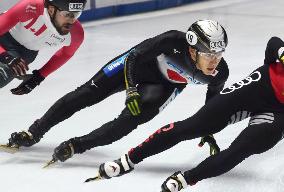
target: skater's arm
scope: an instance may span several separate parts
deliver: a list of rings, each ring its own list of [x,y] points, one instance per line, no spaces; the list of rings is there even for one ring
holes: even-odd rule
[[[39,7],[38,4],[34,3],[31,3],[30,0],[21,0],[21,1],[8,10],[0,14],[0,35],[2,35],[9,31],[12,28],[19,22],[27,21],[35,17],[39,14],[40,10],[41,12],[43,11],[43,7]]]
[[[275,63],[277,60],[277,58],[280,62],[284,63],[284,43],[280,38],[276,37],[273,37],[268,41],[267,46],[265,51],[265,55],[264,64],[268,64]]]
[[[207,94],[206,95],[206,99],[205,103],[206,103],[212,98],[216,95],[220,93],[220,92],[224,87],[226,81],[227,81],[229,74],[229,70],[226,61],[222,58],[217,69],[218,69],[218,73],[211,83],[208,84]],[[220,152],[220,149],[213,135],[208,135],[206,136],[201,138],[201,140],[199,144],[199,147],[202,147],[207,142],[210,148],[210,155],[214,155]]]
[[[50,74],[55,71],[67,62],[75,53],[82,43],[84,39],[84,32],[82,27],[80,23],[78,21],[74,24],[73,29],[75,29],[71,31],[71,44],[62,48],[54,54],[48,62],[39,70],[41,75],[44,77],[46,77]]]

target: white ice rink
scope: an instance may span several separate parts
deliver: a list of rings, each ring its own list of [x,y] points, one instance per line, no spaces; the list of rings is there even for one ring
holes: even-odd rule
[[[284,0],[218,0],[205,3],[189,5],[177,8],[113,19],[103,20],[85,24],[85,42],[75,56],[63,67],[51,75],[38,87],[30,94],[23,96],[15,96],[10,93],[10,89],[18,85],[21,81],[15,80],[0,91],[0,143],[6,143],[12,132],[27,129],[35,119],[40,118],[53,103],[67,92],[71,91],[91,78],[104,64],[117,55],[143,40],[168,30],[173,29],[185,31],[194,20],[207,18],[218,20],[228,31],[229,45],[224,57],[227,61],[230,69],[230,76],[226,86],[240,80],[247,75],[254,69],[263,64],[264,52],[268,39],[275,35],[284,38]],[[25,148],[13,155],[0,152],[0,192],[131,192],[160,192],[160,186],[166,177],[178,170],[184,171],[194,167],[209,155],[207,146],[201,149],[197,145],[199,140],[184,142],[163,153],[147,159],[136,167],[135,171],[120,178],[84,184],[86,178],[94,176],[100,163],[118,158],[129,149],[139,144],[157,129],[170,122],[184,119],[195,113],[204,104],[206,86],[189,86],[186,90],[160,114],[150,122],[140,126],[128,136],[109,146],[99,147],[80,155],[76,155],[68,161],[46,169],[41,168],[46,161],[50,159],[54,148],[63,141],[75,136],[86,134],[117,116],[124,107],[125,93],[116,94],[97,105],[83,110],[56,126],[47,133],[39,144],[30,148]],[[228,173],[216,178],[207,179],[185,190],[195,192],[256,192],[284,192],[284,147],[282,141],[271,150],[263,154],[251,157]],[[226,148],[246,126],[247,120],[238,124],[228,127],[215,136],[222,149]],[[41,53],[40,60],[29,66],[31,70],[40,67],[47,57],[48,53]]]

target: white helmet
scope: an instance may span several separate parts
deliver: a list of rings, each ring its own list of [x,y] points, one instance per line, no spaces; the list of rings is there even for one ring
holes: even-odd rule
[[[199,20],[192,24],[189,28],[186,34],[186,38],[189,44],[198,51],[200,52],[213,53],[224,51],[228,43],[227,35],[225,30],[218,22],[211,20]]]

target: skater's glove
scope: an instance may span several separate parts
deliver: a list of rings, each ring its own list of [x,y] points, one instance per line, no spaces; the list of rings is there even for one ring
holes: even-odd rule
[[[140,114],[141,113],[140,96],[138,92],[137,93],[137,88],[135,87],[129,87],[126,91],[126,100],[125,104],[133,116],[136,116]]]
[[[284,63],[284,47],[282,47],[278,50],[278,54],[279,60],[283,65]]]
[[[4,64],[6,64],[11,68],[13,72],[15,77],[22,76],[22,75],[26,75],[26,71],[30,70],[29,69],[27,64],[23,59],[19,57],[15,57],[6,52],[4,52],[0,54],[0,62]]]
[[[210,148],[210,155],[214,155],[220,152],[220,150],[219,146],[218,146],[216,141],[214,137],[212,136],[214,135],[207,135],[209,136],[202,137],[200,143],[199,142],[199,147],[202,147],[205,143],[209,143],[208,144]]]
[[[29,93],[45,79],[45,77],[44,77],[40,74],[38,70],[34,70],[33,73],[34,74],[30,74],[23,76],[22,80],[24,81],[17,87],[13,89],[11,89],[12,94],[19,95],[27,94]]]

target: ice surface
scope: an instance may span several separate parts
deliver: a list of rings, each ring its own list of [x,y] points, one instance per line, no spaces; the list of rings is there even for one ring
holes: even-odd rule
[[[13,96],[9,90],[18,85],[21,81],[15,80],[0,91],[1,96],[0,103],[0,142],[5,143],[12,132],[27,129],[35,119],[40,118],[49,107],[59,98],[68,92],[73,90],[88,80],[109,60],[141,41],[170,29],[186,30],[194,20],[207,18],[218,20],[228,31],[229,45],[224,56],[229,65],[230,75],[227,85],[240,80],[263,63],[265,46],[269,38],[274,35],[284,38],[283,6],[284,8],[284,0],[223,0],[191,5],[155,12],[93,22],[84,24],[86,38],[84,44],[72,59],[63,67],[51,75],[29,95],[21,96]],[[82,183],[86,178],[94,176],[99,164],[105,161],[116,159],[133,147],[140,143],[157,129],[166,124],[173,121],[181,120],[195,113],[204,104],[206,86],[190,86],[159,115],[148,123],[140,126],[128,136],[111,145],[96,148],[81,155],[75,155],[72,159],[45,170],[41,169],[44,163],[51,158],[53,150],[59,143],[72,137],[85,134],[114,118],[119,114],[123,107],[125,97],[124,92],[114,95],[97,105],[78,112],[71,118],[54,127],[51,131],[47,133],[41,143],[31,148],[22,150],[18,153],[13,155],[0,152],[0,192],[48,192],[52,191],[77,192],[112,192],[116,191],[155,192],[160,191],[160,186],[166,177],[178,170],[184,171],[195,166],[208,156],[209,151],[206,147],[201,149],[197,147],[199,140],[184,142],[161,154],[147,159],[135,168],[134,172],[120,178],[86,184]],[[283,168],[284,150],[280,143],[268,152],[249,158],[230,172],[219,177],[205,180],[192,187],[188,188],[184,191],[203,192],[219,192],[223,191],[234,192],[244,191],[249,192],[284,192],[284,172]],[[247,125],[247,121],[229,127],[215,136],[222,149],[226,148]],[[31,69],[36,69],[42,66],[52,52],[42,52],[36,62],[30,65]],[[3,0],[0,3],[1,9],[4,2]]]

